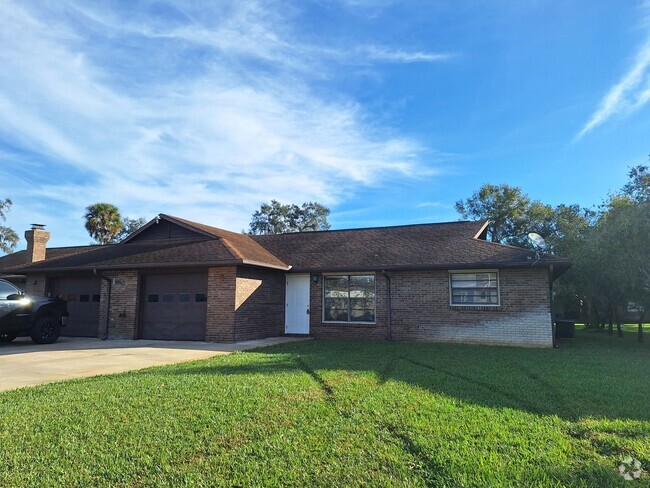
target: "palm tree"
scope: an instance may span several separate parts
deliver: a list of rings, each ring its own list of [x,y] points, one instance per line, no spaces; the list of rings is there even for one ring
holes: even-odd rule
[[[85,227],[93,239],[101,245],[109,244],[115,241],[123,227],[123,223],[119,211],[117,207],[108,203],[96,203],[86,208],[85,221],[86,219]]]

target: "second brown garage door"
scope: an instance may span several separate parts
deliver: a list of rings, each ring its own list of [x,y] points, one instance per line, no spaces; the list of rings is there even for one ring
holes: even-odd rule
[[[194,273],[192,274],[152,274],[143,277],[144,282],[143,311],[139,337],[145,339],[176,340],[187,340],[204,341],[206,328],[207,296],[207,273]]]

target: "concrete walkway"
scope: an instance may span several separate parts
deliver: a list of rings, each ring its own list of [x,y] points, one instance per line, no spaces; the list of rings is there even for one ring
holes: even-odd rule
[[[204,359],[217,355],[306,339],[293,337],[279,337],[228,344],[176,341],[130,340],[112,340],[104,341],[96,339],[62,337],[53,345],[35,345],[27,338],[20,338],[9,344],[0,344],[0,391],[76,378],[123,372],[161,365]]]

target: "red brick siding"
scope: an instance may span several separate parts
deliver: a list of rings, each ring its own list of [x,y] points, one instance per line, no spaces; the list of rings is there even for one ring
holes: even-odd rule
[[[391,272],[392,336],[395,341],[434,341],[548,347],[552,346],[552,333],[547,269],[512,269],[499,272],[501,302],[499,307],[451,307],[449,301],[449,275],[447,271],[413,272]],[[358,339],[386,339],[388,335],[386,307],[386,278],[379,273],[376,276],[377,296],[376,309],[377,325],[357,324],[327,324],[322,322],[322,277],[311,285],[311,334],[316,337]]]
[[[393,339],[405,341],[434,341],[548,347],[552,346],[552,332],[547,270],[512,269],[499,271],[500,297],[500,307],[467,307],[449,306],[449,274],[445,271],[422,273],[394,273],[393,278],[392,300],[393,308]]]
[[[42,261],[46,259],[46,245],[51,236],[50,233],[41,229],[32,229],[25,232],[25,238],[27,242],[26,259],[26,263],[33,263]]]
[[[240,341],[283,335],[284,331],[284,309],[285,281],[284,272],[240,267],[237,272],[236,285],[235,307],[236,311],[235,340]]]
[[[235,297],[237,268],[234,266],[222,267],[209,268],[208,273],[207,308],[206,337],[206,341],[211,342],[235,342],[236,338],[235,329]]]
[[[139,315],[139,273],[134,270],[114,272],[107,272],[103,275],[112,279],[111,289],[108,338],[135,339]],[[107,309],[108,301],[108,282],[102,279],[100,297],[100,311],[98,327],[98,337],[104,337],[106,330]]]

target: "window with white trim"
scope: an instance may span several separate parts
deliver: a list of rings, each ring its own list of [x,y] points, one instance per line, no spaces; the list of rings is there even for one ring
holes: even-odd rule
[[[499,293],[498,272],[494,271],[488,272],[450,272],[450,305],[496,306],[499,306]]]
[[[324,322],[352,322],[375,323],[375,306],[376,292],[374,275],[325,275],[323,282],[324,293],[323,314]]]

